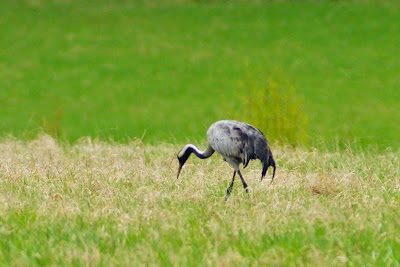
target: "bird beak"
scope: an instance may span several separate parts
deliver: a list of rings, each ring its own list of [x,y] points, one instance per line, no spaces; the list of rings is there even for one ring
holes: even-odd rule
[[[180,163],[179,166],[178,170],[177,179],[179,178],[180,173],[183,166],[184,165]]]

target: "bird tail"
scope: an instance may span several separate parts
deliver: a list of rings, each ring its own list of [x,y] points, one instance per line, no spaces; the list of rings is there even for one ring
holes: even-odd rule
[[[267,160],[264,162],[263,163],[263,167],[261,181],[262,181],[267,172],[267,171],[270,165],[271,166],[273,167],[272,181],[271,182],[273,181],[275,174],[276,169],[276,165],[274,160],[272,156],[273,155],[269,156]]]

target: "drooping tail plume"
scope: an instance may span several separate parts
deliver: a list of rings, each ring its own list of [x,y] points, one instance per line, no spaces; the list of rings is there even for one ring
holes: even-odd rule
[[[262,181],[267,172],[269,167],[271,166],[273,167],[273,171],[271,183],[274,179],[276,169],[276,165],[274,160],[272,156],[270,156],[267,161],[263,162],[263,167],[261,181]]]

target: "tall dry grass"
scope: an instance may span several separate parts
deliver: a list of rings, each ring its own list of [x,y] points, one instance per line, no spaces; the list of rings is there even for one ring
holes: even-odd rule
[[[277,175],[273,185],[267,180],[260,182],[261,169],[259,163],[254,162],[242,173],[250,187],[250,194],[246,195],[238,179],[228,202],[223,201],[233,171],[217,154],[206,161],[191,157],[184,168],[180,179],[176,180],[177,163],[175,156],[180,146],[165,144],[156,146],[146,145],[139,140],[127,144],[105,143],[84,138],[75,145],[61,145],[49,136],[43,136],[31,142],[9,139],[0,143],[0,265],[178,265],[309,265],[313,266],[372,265],[397,266],[400,262],[400,218],[398,214],[400,197],[400,151],[386,151],[381,153],[349,150],[330,152],[273,146],[273,151],[278,163]]]

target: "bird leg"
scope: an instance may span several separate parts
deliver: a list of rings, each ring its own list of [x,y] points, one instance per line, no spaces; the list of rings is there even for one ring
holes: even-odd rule
[[[247,194],[248,192],[248,187],[240,171],[238,169],[238,173],[241,179],[243,186],[246,191]]]
[[[225,198],[225,202],[226,201],[232,190],[234,182],[235,174],[236,176],[236,171],[234,171],[231,183],[230,184],[230,185],[227,190],[227,194]]]

